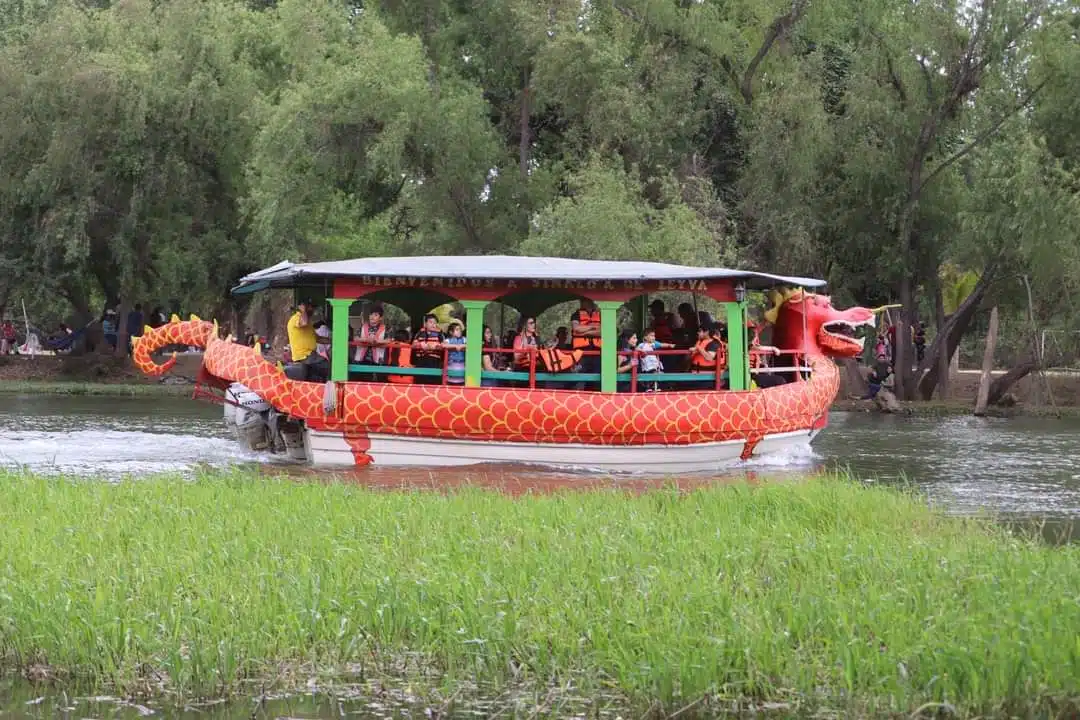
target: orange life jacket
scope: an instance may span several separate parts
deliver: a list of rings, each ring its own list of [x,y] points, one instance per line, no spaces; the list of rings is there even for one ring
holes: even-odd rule
[[[601,322],[599,311],[594,311],[590,313],[580,308],[573,319],[583,328],[594,326],[599,327]],[[589,337],[574,335],[572,339],[572,347],[576,350],[594,350],[601,348],[601,341],[599,337]]]
[[[513,348],[515,351],[513,358],[513,363],[516,367],[521,368],[527,371],[531,365],[530,348],[538,348],[538,342],[535,335],[529,335],[522,333],[515,338]]]
[[[695,353],[691,356],[691,370],[694,372],[709,372],[722,369],[726,367],[727,359],[727,350],[726,343],[718,340],[719,344],[713,360],[708,360],[701,352]],[[714,342],[714,338],[705,338],[697,342],[695,346],[702,351],[707,351],[708,346]]]
[[[411,359],[411,347],[406,346],[398,349],[398,353],[396,366],[403,368],[412,368]],[[390,375],[386,378],[389,382],[401,384],[411,384],[415,382],[415,377],[411,375]]]
[[[567,351],[559,348],[545,349],[538,350],[538,359],[544,370],[549,373],[557,373],[571,371],[580,360],[583,354],[581,350]]]

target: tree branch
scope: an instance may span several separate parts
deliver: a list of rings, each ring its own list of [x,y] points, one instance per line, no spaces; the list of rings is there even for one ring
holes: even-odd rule
[[[988,128],[978,135],[974,139],[952,155],[944,160],[927,175],[920,185],[920,192],[931,181],[945,169],[965,156],[998,133],[1001,128],[1008,120],[1027,107],[1046,84],[1045,80],[1030,91],[1018,105],[1003,115]]]
[[[751,106],[753,98],[753,83],[754,77],[759,67],[777,40],[786,35],[805,12],[809,4],[809,0],[793,0],[790,11],[775,18],[768,28],[762,43],[757,52],[748,65],[743,75],[740,90],[746,104]]]
[[[907,108],[907,94],[901,79],[897,73],[892,60],[891,56],[886,56],[886,67],[891,83],[897,92],[900,103],[901,109]]]
[[[921,68],[925,81],[927,101],[932,105],[935,101],[935,96],[936,94],[933,87],[933,79],[924,57],[916,57],[916,61]]]

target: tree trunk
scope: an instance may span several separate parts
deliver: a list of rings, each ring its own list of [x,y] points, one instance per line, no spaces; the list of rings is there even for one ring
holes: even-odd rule
[[[857,394],[860,397],[865,397],[868,390],[868,384],[866,379],[862,372],[856,359],[852,358],[842,358],[839,363],[845,368],[853,394]]]
[[[520,108],[519,125],[519,160],[520,172],[523,179],[528,178],[531,149],[531,131],[530,126],[531,110],[530,77],[530,70],[526,67],[523,71],[523,83]]]
[[[989,266],[983,273],[975,287],[954,313],[946,319],[944,332],[939,332],[928,350],[920,369],[926,371],[920,376],[919,386],[920,394],[924,400],[930,400],[941,376],[939,355],[943,353],[950,359],[956,354],[960,341],[971,323],[987,291],[996,269]]]
[[[910,323],[913,316],[913,295],[912,280],[909,274],[905,274],[901,281],[900,294],[900,299],[902,306],[897,316],[893,353],[893,365],[895,381],[895,393],[897,398],[901,400],[909,400],[912,393],[908,390],[914,390],[914,383],[911,371],[911,364]]]
[[[989,397],[990,381],[998,330],[998,310],[996,306],[991,311],[989,326],[984,353],[981,375],[974,413],[977,417],[985,415]]]
[[[1038,363],[1033,359],[1029,359],[1019,365],[1012,368],[1003,375],[993,380],[989,387],[987,401],[988,405],[997,404],[1012,387],[1022,379],[1039,368]]]
[[[943,293],[940,280],[935,272],[934,277],[935,325],[939,336],[945,337],[946,319],[944,308]],[[943,351],[939,353],[937,366],[938,372],[939,399],[947,402],[949,395],[949,354]],[[923,365],[927,359],[924,355]]]
[[[133,307],[126,301],[122,300],[118,309],[117,326],[117,345],[115,353],[118,357],[123,357],[127,355],[127,345],[129,337],[127,327],[127,314]]]

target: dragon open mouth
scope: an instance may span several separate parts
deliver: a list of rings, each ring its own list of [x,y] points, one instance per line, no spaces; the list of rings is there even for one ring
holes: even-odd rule
[[[845,320],[836,320],[824,324],[821,329],[823,345],[834,350],[844,350],[861,352],[865,343],[865,337],[855,337],[860,327],[868,327],[873,328],[875,324],[874,317],[863,321],[853,322]]]

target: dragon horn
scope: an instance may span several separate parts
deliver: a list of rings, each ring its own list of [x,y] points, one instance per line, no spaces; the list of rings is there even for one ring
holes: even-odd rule
[[[196,315],[191,313],[190,318],[189,318],[191,322],[199,322],[202,320]],[[216,321],[215,323],[215,329],[216,327]]]
[[[212,337],[217,338],[219,335],[219,326],[216,320],[213,323],[213,332]],[[192,321],[196,322],[200,320],[194,315],[192,315]]]
[[[174,314],[171,315],[170,322],[173,323],[180,323],[181,321],[178,315],[174,313]]]
[[[256,355],[260,357],[262,356],[261,343],[256,342],[253,347],[253,349]]]
[[[143,336],[144,337],[148,335],[152,332],[152,328],[148,325],[145,325],[143,330],[143,334],[144,335],[139,338],[137,338],[137,340],[141,340]]]
[[[902,304],[889,304],[880,306],[876,308],[871,309],[871,313],[878,314],[888,309],[897,308],[902,307]]]

